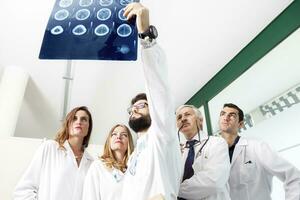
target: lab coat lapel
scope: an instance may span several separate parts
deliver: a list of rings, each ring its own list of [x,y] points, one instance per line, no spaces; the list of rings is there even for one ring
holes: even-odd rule
[[[88,153],[86,149],[85,149],[79,166],[80,169],[82,165],[86,165],[87,162],[90,162],[94,160],[92,156]]]
[[[237,144],[236,144],[232,158],[232,159],[231,165],[233,165],[239,155],[239,153],[240,155],[247,144],[247,140],[243,139],[245,138],[240,137],[240,138]]]

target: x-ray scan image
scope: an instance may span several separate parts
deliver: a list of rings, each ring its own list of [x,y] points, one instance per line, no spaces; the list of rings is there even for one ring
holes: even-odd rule
[[[123,8],[135,0],[57,0],[50,16],[45,32],[39,58],[42,59],[79,59],[102,60],[137,60],[137,32],[135,22],[135,20],[127,21],[123,14],[124,13]]]

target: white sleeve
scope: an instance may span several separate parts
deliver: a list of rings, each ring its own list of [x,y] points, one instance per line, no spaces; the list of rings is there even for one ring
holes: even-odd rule
[[[43,162],[45,155],[44,156],[46,146],[46,142],[43,142],[38,149],[35,154],[29,166],[16,186],[14,193],[14,200],[34,200],[38,198],[37,196],[39,188],[40,178]]]
[[[194,175],[189,179],[184,180],[180,186],[179,197],[187,199],[201,199],[206,197],[217,193],[223,190],[228,181],[230,172],[230,164],[228,152],[228,146],[225,140],[221,138],[215,138],[219,140],[211,141],[215,143],[209,147],[209,156],[207,160],[203,160],[206,164],[203,165],[203,169],[200,171],[195,171]],[[203,151],[204,155],[205,157],[205,153]]]
[[[296,168],[290,163],[281,157],[279,155],[276,151],[272,150],[269,145],[263,142],[261,143],[260,144],[260,148],[255,148],[257,156],[259,160],[262,165],[268,172],[277,177],[284,183],[285,195],[285,199],[288,200],[299,200],[300,198],[300,171]]]
[[[91,165],[89,169],[85,178],[83,190],[83,193],[82,200],[101,200],[100,187],[100,179],[99,177],[100,175],[97,169],[97,167],[96,165],[98,164],[95,160]]]
[[[155,131],[158,135],[159,138],[163,138],[163,141],[173,140],[176,136],[175,123],[175,113],[173,103],[171,97],[171,93],[169,87],[168,76],[168,72],[165,55],[163,51],[158,44],[154,41],[154,44],[147,46],[142,40],[141,44],[143,45],[142,52],[142,56],[144,76],[146,81],[146,93],[149,106],[149,110],[152,122],[151,127],[159,127],[160,131]]]

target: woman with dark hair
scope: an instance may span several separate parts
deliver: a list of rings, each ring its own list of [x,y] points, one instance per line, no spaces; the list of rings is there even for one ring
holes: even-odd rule
[[[92,158],[85,149],[88,145],[93,126],[92,117],[87,107],[82,106],[75,108],[67,115],[62,127],[57,134],[55,140],[47,140],[42,143],[35,154],[34,157],[25,173],[17,185],[14,194],[14,200],[31,200],[35,199],[44,200],[64,200],[68,199],[77,200],[81,200],[82,196],[83,181],[93,159]]]
[[[82,200],[121,200],[122,178],[127,168],[127,163],[128,159],[134,149],[132,136],[128,127],[121,124],[117,124],[111,128],[105,143],[104,148],[103,155],[97,160],[93,162],[87,174],[84,184],[83,196]]]

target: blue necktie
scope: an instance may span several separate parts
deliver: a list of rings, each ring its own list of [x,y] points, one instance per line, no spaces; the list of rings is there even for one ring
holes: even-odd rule
[[[198,140],[190,140],[192,141],[187,141],[187,144],[186,144],[189,149],[188,155],[185,163],[184,169],[184,173],[183,177],[182,182],[186,179],[187,179],[191,178],[194,174],[194,171],[192,167],[194,161],[195,153],[194,146],[197,141]]]

